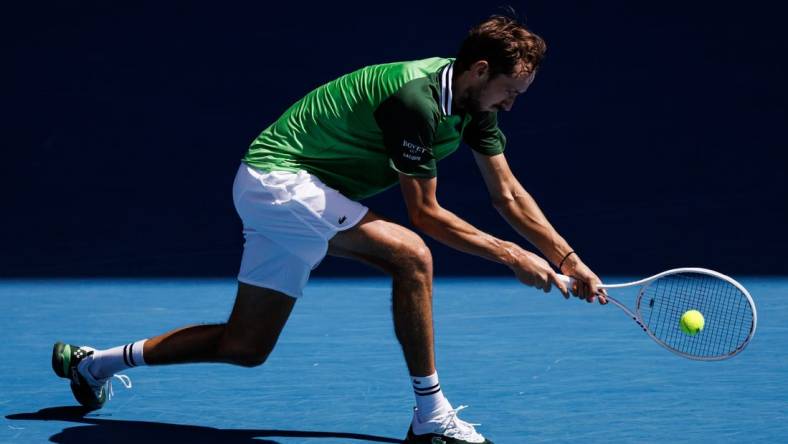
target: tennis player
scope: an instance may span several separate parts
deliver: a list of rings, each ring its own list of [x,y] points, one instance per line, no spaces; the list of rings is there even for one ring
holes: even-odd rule
[[[208,362],[221,362],[250,367],[265,363],[311,273],[327,254],[355,259],[378,268],[393,277],[393,324],[410,374],[416,403],[406,442],[489,443],[472,425],[462,420],[441,389],[434,361],[432,310],[432,257],[420,235],[373,212],[358,201],[399,183],[414,228],[455,249],[506,265],[523,284],[547,291],[556,285],[567,298],[570,292],[593,303],[600,280],[560,236],[510,170],[504,152],[506,140],[497,123],[497,112],[510,110],[518,97],[530,87],[546,48],[544,41],[512,18],[495,15],[471,29],[456,58],[436,58],[368,66],[319,87],[297,102],[253,141],[238,170],[233,189],[234,204],[243,222],[245,240],[236,301],[226,324],[191,326],[106,350],[56,343],[51,364],[58,375],[69,379],[76,399],[90,408],[100,408],[107,399],[113,376],[131,385],[121,371],[134,366]],[[436,197],[438,161],[455,151],[463,140],[471,148],[496,209],[513,228],[539,249],[546,260],[512,242],[489,235],[441,207]],[[567,290],[549,264],[581,282]]]

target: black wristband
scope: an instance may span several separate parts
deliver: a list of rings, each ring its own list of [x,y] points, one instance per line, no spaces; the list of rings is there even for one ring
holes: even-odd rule
[[[573,254],[577,254],[573,251],[571,251],[567,253],[560,262],[558,268],[559,272],[562,272],[562,267],[564,263],[569,256]]]

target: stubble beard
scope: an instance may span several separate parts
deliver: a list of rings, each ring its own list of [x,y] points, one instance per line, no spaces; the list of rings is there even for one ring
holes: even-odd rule
[[[468,88],[465,93],[458,102],[459,109],[467,113],[477,113],[481,112],[481,104],[479,99],[483,88],[483,86],[475,86],[477,87]]]

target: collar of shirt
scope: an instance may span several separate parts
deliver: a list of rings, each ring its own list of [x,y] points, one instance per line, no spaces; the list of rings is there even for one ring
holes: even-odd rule
[[[438,80],[440,88],[440,108],[443,115],[448,116],[452,114],[452,106],[453,94],[452,90],[453,86],[453,69],[454,61],[443,67],[438,73]]]

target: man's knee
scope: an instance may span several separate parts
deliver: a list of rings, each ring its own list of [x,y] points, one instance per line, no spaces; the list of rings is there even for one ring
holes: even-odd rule
[[[412,266],[416,271],[429,274],[432,274],[433,261],[431,252],[423,241],[412,251],[412,259],[413,257]]]
[[[262,365],[267,359],[269,353],[259,354],[261,353],[244,353],[236,356],[235,360],[233,361],[235,365],[250,368],[256,367]]]
[[[422,239],[418,238],[415,240],[411,240],[406,244],[402,245],[395,259],[394,264],[395,272],[408,275],[415,278],[422,277],[431,278],[433,263],[431,252]]]
[[[260,366],[266,361],[273,348],[272,346],[256,346],[249,344],[231,344],[223,343],[221,353],[224,360],[232,364],[248,368]]]
[[[277,291],[245,284],[239,282],[239,289],[235,304],[218,346],[219,354],[224,362],[246,367],[255,367],[264,363],[273,349],[295,303],[295,299]]]

